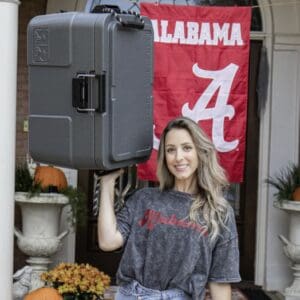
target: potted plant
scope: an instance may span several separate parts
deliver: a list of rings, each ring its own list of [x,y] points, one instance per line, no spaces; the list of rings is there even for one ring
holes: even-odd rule
[[[60,169],[52,166],[38,166],[31,173],[27,164],[26,164],[16,166],[15,179],[15,190],[17,194],[20,193],[26,194],[28,198],[39,196],[44,193],[49,194],[61,194],[68,198],[68,204],[70,207],[68,221],[72,228],[83,225],[86,218],[86,197],[84,193],[78,189],[68,185],[66,177]]]
[[[109,287],[111,281],[109,276],[103,272],[92,266],[88,264],[66,263],[61,263],[53,269],[47,272],[42,273],[41,278],[45,281],[47,286],[54,287],[63,298],[65,300],[98,300],[103,299],[104,294],[105,290]]]
[[[25,261],[32,267],[31,284],[31,291],[41,287],[45,284],[40,278],[40,274],[48,269],[48,266],[51,262],[51,256],[55,254],[62,246],[62,239],[68,234],[69,229],[59,233],[62,208],[69,205],[68,217],[67,219],[72,228],[82,224],[85,218],[85,195],[77,189],[70,186],[68,186],[66,177],[60,169],[52,166],[37,166],[31,174],[27,165],[23,165],[16,168],[15,181],[15,201],[21,207],[22,223],[22,231],[16,228],[14,232],[17,238],[17,242],[18,246],[22,252],[30,257]]]
[[[294,164],[291,164],[286,167],[280,170],[275,176],[267,178],[266,183],[274,187],[277,191],[273,194],[280,205],[285,201],[300,201],[300,167]]]
[[[269,177],[265,182],[276,189],[274,195],[276,199],[273,206],[288,213],[289,226],[288,239],[279,233],[279,237],[283,244],[283,249],[285,254],[292,262],[291,268],[294,272],[294,279],[292,285],[285,289],[285,296],[300,299],[300,275],[299,271],[300,261],[300,167],[295,164],[291,164],[282,169],[273,177]]]
[[[88,264],[66,263],[61,263],[49,271],[41,274],[41,278],[46,284],[46,286],[30,292],[25,295],[24,300],[39,300],[43,299],[56,300],[103,300],[105,290],[109,287],[111,279],[107,274]]]

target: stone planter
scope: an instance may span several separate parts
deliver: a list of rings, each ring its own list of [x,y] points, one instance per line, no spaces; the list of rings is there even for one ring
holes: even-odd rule
[[[294,280],[291,286],[285,289],[285,299],[288,300],[300,299],[300,202],[294,201],[283,200],[282,202],[274,202],[274,207],[281,209],[288,213],[290,222],[289,225],[289,237],[287,238],[281,235],[279,235],[280,240],[282,241],[284,245],[283,247],[285,255],[291,260],[292,264],[291,268],[293,271]]]
[[[36,196],[29,198],[28,193],[18,192],[15,195],[15,201],[21,207],[22,221],[22,232],[15,228],[15,234],[17,238],[17,244],[22,252],[30,257],[25,261],[32,267],[31,282],[31,290],[37,289],[45,284],[40,279],[40,274],[43,272],[48,270],[48,266],[51,262],[50,257],[58,251],[62,245],[62,239],[68,234],[68,230],[59,234],[59,227],[62,209],[68,202],[68,198],[64,195],[53,193],[42,193]]]

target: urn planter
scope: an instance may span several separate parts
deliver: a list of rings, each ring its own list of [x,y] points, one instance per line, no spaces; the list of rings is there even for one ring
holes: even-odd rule
[[[294,280],[291,286],[285,289],[285,299],[288,300],[300,299],[300,201],[295,201],[283,200],[279,202],[278,201],[274,202],[274,207],[278,208],[284,211],[289,214],[289,235],[287,238],[280,234],[279,237],[282,242],[285,255],[291,260],[292,264],[291,268],[293,271]]]
[[[61,233],[59,233],[59,228],[62,210],[63,207],[68,204],[69,201],[67,197],[61,194],[53,193],[41,193],[35,196],[29,197],[28,193],[22,192],[15,192],[15,201],[21,207],[22,221],[22,231],[16,228],[14,232],[17,238],[17,244],[22,252],[30,257],[25,261],[32,267],[31,282],[31,290],[37,289],[45,284],[40,278],[40,274],[48,270],[48,266],[51,262],[51,256],[57,252],[62,245],[62,239],[68,234],[68,230]]]

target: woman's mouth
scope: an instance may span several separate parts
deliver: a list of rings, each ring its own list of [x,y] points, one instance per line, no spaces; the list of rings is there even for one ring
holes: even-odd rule
[[[182,165],[175,165],[175,167],[176,171],[180,172],[185,171],[188,166],[189,165],[186,164]]]

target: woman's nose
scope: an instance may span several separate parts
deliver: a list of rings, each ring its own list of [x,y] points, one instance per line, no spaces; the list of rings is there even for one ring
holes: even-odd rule
[[[182,151],[179,149],[176,151],[176,155],[175,159],[178,161],[180,161],[183,157]]]

